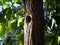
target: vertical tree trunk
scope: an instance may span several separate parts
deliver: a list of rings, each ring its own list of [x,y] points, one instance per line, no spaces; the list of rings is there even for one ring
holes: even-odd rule
[[[43,9],[43,0],[25,0],[25,14],[24,27],[24,45],[44,45],[44,22]]]

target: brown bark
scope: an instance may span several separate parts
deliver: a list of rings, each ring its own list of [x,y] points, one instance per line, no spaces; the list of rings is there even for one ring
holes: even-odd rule
[[[43,9],[43,1],[41,0],[25,0],[25,14],[24,27],[24,45],[44,45],[44,22]]]

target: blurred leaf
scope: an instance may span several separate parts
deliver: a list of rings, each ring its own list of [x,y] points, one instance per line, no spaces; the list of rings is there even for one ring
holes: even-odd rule
[[[11,21],[8,21],[7,31],[11,30]]]
[[[7,18],[5,14],[4,18],[6,19]]]
[[[49,45],[52,45],[52,39],[49,43]]]
[[[58,45],[60,42],[60,36],[58,36]]]
[[[16,35],[16,40],[20,41],[19,42],[23,40],[23,33],[21,32],[20,34]]]
[[[10,24],[12,24],[11,27],[12,29],[16,29],[17,27],[17,20],[11,20],[14,22]]]
[[[6,32],[5,27],[4,25],[0,24],[0,37],[2,37],[5,33]]]
[[[1,4],[2,4],[7,0],[0,0]]]
[[[4,4],[4,9],[9,8],[10,8],[10,5],[8,4]]]
[[[18,0],[12,0],[12,3],[14,3],[18,2]]]
[[[3,27],[0,23],[0,33],[1,31],[3,28]]]
[[[16,19],[14,19],[10,21],[12,22],[10,23],[14,23],[16,20]]]
[[[23,27],[24,23],[24,19],[20,24],[19,27],[20,30],[24,30],[24,25]]]
[[[51,29],[52,29],[55,22],[55,19],[52,18],[52,20]]]
[[[21,40],[19,44],[19,45],[23,45]]]
[[[14,17],[17,18],[17,14],[14,14]]]
[[[9,21],[11,19],[13,15],[12,14],[12,10],[9,8],[6,12],[6,16]]]
[[[19,27],[19,24],[23,21],[23,17],[21,18],[19,18],[18,21],[17,27]]]
[[[49,11],[50,12],[51,11],[55,9],[56,9],[56,0],[45,0],[44,3],[45,1],[45,6],[48,12]]]

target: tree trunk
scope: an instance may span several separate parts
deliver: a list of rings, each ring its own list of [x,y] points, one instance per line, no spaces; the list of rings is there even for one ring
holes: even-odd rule
[[[43,8],[43,0],[25,0],[25,14],[24,27],[24,45],[44,45],[44,21]]]

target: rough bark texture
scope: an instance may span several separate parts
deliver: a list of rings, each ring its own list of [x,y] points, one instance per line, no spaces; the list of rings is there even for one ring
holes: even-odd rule
[[[24,45],[44,45],[44,22],[43,9],[43,0],[25,0],[25,14],[24,27]]]

